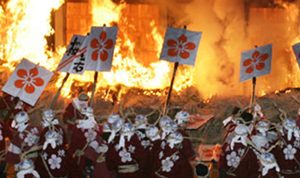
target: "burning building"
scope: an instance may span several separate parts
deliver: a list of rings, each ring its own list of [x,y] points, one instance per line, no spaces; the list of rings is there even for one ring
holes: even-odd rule
[[[99,1],[95,0],[58,0],[46,2],[18,0],[2,1],[0,22],[3,27],[1,31],[1,56],[3,67],[10,71],[17,61],[24,57],[28,58],[54,71],[68,42],[73,34],[85,34],[89,31],[91,26],[116,25],[120,28],[115,52],[112,71],[108,73],[102,73],[99,77],[99,90],[105,87],[105,91],[120,88],[137,88],[143,90],[145,94],[164,95],[164,89],[169,86],[172,65],[158,59],[166,26],[172,26],[181,27],[186,24],[190,30],[203,31],[203,38],[200,45],[196,67],[181,66],[176,78],[174,90],[178,91],[193,86],[200,92],[202,98],[208,99],[213,96],[244,95],[250,95],[251,84],[247,82],[242,84],[238,82],[240,52],[251,48],[255,45],[262,45],[268,43],[272,43],[274,47],[274,57],[271,75],[265,76],[258,80],[258,95],[261,95],[290,87],[298,87],[300,82],[297,64],[291,50],[291,45],[298,41],[298,1],[272,0],[257,1],[253,0],[214,1],[188,0],[156,1],[152,0],[143,1],[139,0],[116,1],[106,0]],[[86,72],[83,76],[72,76],[62,91],[63,97],[70,97],[70,92],[75,87],[90,86],[94,76]],[[57,88],[63,80],[58,73],[54,82]],[[274,78],[278,82],[269,82]],[[51,90],[56,90],[53,85]]]

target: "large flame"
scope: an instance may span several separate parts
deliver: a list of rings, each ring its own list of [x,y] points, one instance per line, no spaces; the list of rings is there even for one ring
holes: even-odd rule
[[[51,19],[51,12],[56,9],[60,7],[64,0],[10,0],[2,10],[1,19],[1,26],[2,30],[1,37],[1,58],[7,60],[8,62],[4,64],[5,66],[12,67],[13,64],[23,58],[27,58],[40,65],[45,66],[49,69],[53,70],[56,65],[57,61],[51,57],[53,56],[52,52],[48,49],[46,37],[54,33],[54,31],[50,25]]]
[[[101,73],[99,77],[100,81],[99,82],[98,87],[109,87],[118,85],[122,85],[126,87],[133,87],[150,90],[155,89],[163,89],[169,86],[170,82],[170,75],[172,71],[172,65],[164,61],[159,61],[159,56],[163,41],[163,36],[162,32],[159,32],[155,20],[149,20],[148,29],[152,29],[143,31],[143,35],[154,42],[151,47],[155,52],[155,58],[147,65],[140,63],[144,59],[140,59],[136,56],[138,45],[132,40],[132,36],[131,32],[137,30],[136,28],[141,21],[130,21],[130,24],[124,14],[130,5],[124,3],[119,5],[114,4],[109,0],[97,1],[99,0],[93,0],[91,5],[92,9],[92,26],[112,25],[117,24],[119,28],[118,36],[114,54],[112,71],[110,72]],[[191,68],[187,68],[182,67],[178,73],[174,87],[177,92],[187,87],[192,85],[192,75]],[[74,80],[86,82],[93,82],[93,72],[87,72],[82,76],[71,77],[62,93],[64,96],[68,96],[70,91],[69,87]],[[142,45],[148,45],[146,39]],[[133,5],[129,8],[133,8],[140,5]],[[147,51],[143,55],[148,56]],[[181,75],[183,71],[185,75]],[[160,92],[155,94],[161,94]]]
[[[113,68],[111,72],[101,73],[99,77],[98,87],[112,88],[121,85],[128,88],[133,87],[139,88],[144,90],[161,89],[168,87],[173,69],[173,64],[159,60],[165,30],[168,25],[188,24],[188,30],[203,31],[203,37],[201,41],[195,68],[191,67],[180,66],[176,78],[174,89],[178,91],[192,85],[196,86],[206,99],[216,95],[251,94],[251,82],[238,83],[240,53],[251,48],[255,45],[260,45],[272,43],[274,48],[271,74],[258,79],[257,90],[257,95],[263,95],[269,92],[291,87],[299,87],[300,83],[299,71],[297,63],[291,49],[291,45],[300,41],[298,25],[299,10],[297,4],[286,3],[286,1],[276,0],[273,8],[256,6],[246,8],[241,0],[228,0],[194,1],[189,5],[183,7],[178,5],[181,1],[171,3],[167,0],[157,1],[157,3],[128,4],[124,3],[118,4],[114,3],[110,0],[90,0],[92,19],[90,26],[117,25],[119,30],[113,61]],[[1,37],[0,56],[3,61],[1,66],[7,66],[12,71],[13,66],[23,57],[27,58],[51,70],[55,69],[65,50],[65,46],[54,51],[47,45],[47,37],[54,33],[51,24],[51,13],[63,4],[63,0],[9,0],[5,5],[1,6],[0,13]],[[84,85],[93,83],[93,72],[85,72],[83,76],[72,75],[62,90],[62,95],[69,98],[74,82]],[[64,75],[61,75],[55,86],[60,87]],[[153,92],[153,93],[161,96],[162,92]],[[186,17],[190,17],[189,21],[185,21]],[[267,28],[261,28],[263,24]],[[168,15],[161,12],[166,11]]]

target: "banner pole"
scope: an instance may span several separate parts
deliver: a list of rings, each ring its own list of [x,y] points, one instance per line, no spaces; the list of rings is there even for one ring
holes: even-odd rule
[[[50,109],[54,109],[53,108],[60,94],[63,87],[70,75],[69,71],[66,76],[64,78],[61,85],[53,98],[50,105]]]

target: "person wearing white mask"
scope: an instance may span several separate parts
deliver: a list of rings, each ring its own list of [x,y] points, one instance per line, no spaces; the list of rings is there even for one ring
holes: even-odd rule
[[[88,107],[89,98],[87,94],[83,93],[80,93],[77,97],[73,99],[71,103],[67,106],[63,115],[63,117],[64,123],[68,125],[68,129],[69,129],[75,125],[76,125],[76,120],[79,120],[84,118],[85,117],[83,113],[81,112],[85,112],[83,110]]]
[[[69,171],[70,171],[70,177],[92,176],[94,171],[94,162],[87,155],[87,150],[91,148],[98,150],[99,145],[98,140],[101,136],[101,131],[94,117],[94,110],[90,107],[82,108],[81,113],[85,116],[81,119],[77,119],[75,124],[70,131],[72,132],[72,135],[68,151],[68,158],[72,162],[68,165],[71,167]]]
[[[31,176],[38,178],[40,177],[38,173],[35,169],[34,162],[38,155],[38,151],[43,147],[38,146],[39,138],[39,129],[29,124],[29,117],[27,113],[23,111],[17,113],[11,125],[16,131],[15,135],[12,139],[7,152],[6,159],[7,163],[15,165],[16,174],[17,178],[24,178],[26,175]]]
[[[280,171],[282,175],[286,178],[293,178],[300,177],[300,171],[299,173],[300,167],[300,130],[298,126],[297,125],[295,120],[290,118],[285,118],[282,122],[282,126],[279,134],[281,135],[280,140],[282,144],[278,146],[275,150],[274,154],[277,161],[281,170]]]
[[[121,122],[117,120],[111,124],[112,130],[119,130],[118,135],[115,135],[114,139],[110,142],[108,151],[106,155],[107,161],[107,165],[110,170],[116,172],[118,178],[126,178],[128,177],[133,178],[138,178],[145,177],[149,176],[145,174],[145,166],[147,162],[147,155],[135,131],[134,126],[129,122],[125,122],[122,126],[120,131],[119,128]]]
[[[256,178],[258,177],[257,172],[259,168],[258,161],[256,156],[254,152],[250,147],[248,143],[251,134],[250,127],[252,123],[253,117],[252,113],[245,112],[234,114],[234,119],[235,123],[232,129],[234,130],[229,130],[230,134],[226,134],[225,140],[222,146],[222,152],[220,156],[219,162],[219,166],[220,178],[230,178],[239,177]]]
[[[40,136],[40,140],[39,144],[43,147],[41,151],[37,160],[37,170],[43,178],[59,177],[63,178],[68,176],[68,169],[66,153],[67,151],[67,143],[66,136],[65,132],[63,128],[55,117],[55,113],[52,109],[47,109],[42,112],[42,123],[43,129]]]
[[[259,164],[259,168],[256,172],[256,175],[262,177],[277,177],[278,174],[280,170],[276,160],[273,153],[276,149],[276,145],[280,142],[278,142],[278,137],[276,133],[277,132],[270,131],[270,127],[271,125],[269,121],[267,120],[259,120],[255,125],[253,133],[251,136],[251,140],[248,141],[257,158],[257,163]]]
[[[138,135],[139,139],[140,140],[142,145],[147,152],[148,150],[148,149],[150,145],[150,141],[148,137],[146,136],[146,132],[148,125],[148,121],[146,116],[144,115],[137,115],[134,120],[134,125],[136,134]]]

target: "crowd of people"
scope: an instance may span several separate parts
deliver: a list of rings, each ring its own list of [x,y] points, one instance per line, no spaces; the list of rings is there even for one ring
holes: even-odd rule
[[[247,112],[248,108],[244,109],[235,108],[232,115],[223,121],[223,123],[226,129],[226,133],[222,147],[222,151],[219,162],[219,170],[220,178],[299,178],[300,176],[300,124],[300,111],[298,114],[298,118],[294,119],[290,118],[284,110],[277,108],[280,116],[280,122],[271,122],[263,115],[260,105],[256,104],[250,109],[253,112]]]
[[[149,123],[146,115],[137,114],[134,118],[129,119],[116,113],[111,115],[101,124],[96,121],[93,108],[89,106],[89,97],[81,92],[65,109],[62,120],[57,119],[55,111],[48,109],[43,109],[41,113],[41,123],[37,125],[31,124],[27,106],[19,100],[8,95],[2,98],[0,102],[1,115],[2,119],[0,123],[0,177],[6,178],[8,167],[13,167],[17,178],[29,177],[54,178],[160,178],[208,178],[210,173],[207,165],[197,159],[199,158],[186,131],[186,126],[191,116],[188,112],[180,111],[172,118],[164,114],[153,124]],[[280,116],[280,122],[270,122],[264,115],[260,106],[256,104],[248,108],[235,108],[230,116],[223,121],[224,127],[226,131],[222,148],[222,152],[218,161],[218,178],[300,178],[300,111],[297,119],[291,119],[282,109],[278,109]],[[12,115],[14,119],[9,119]]]
[[[0,143],[2,156],[1,159],[1,173],[0,177],[6,177],[6,168],[10,166],[14,166],[16,178],[30,177],[53,178],[85,178],[89,177],[100,178],[192,178],[197,174],[200,176],[208,176],[208,168],[203,164],[198,164],[195,160],[196,154],[185,130],[186,125],[190,117],[189,113],[182,111],[178,112],[174,118],[167,116],[160,117],[156,124],[149,124],[147,116],[138,114],[132,119],[125,118],[118,114],[111,114],[104,123],[98,124],[95,118],[93,108],[89,106],[89,98],[86,94],[82,93],[67,106],[63,115],[62,120],[57,119],[55,111],[48,109],[43,109],[41,113],[41,123],[38,125],[31,124],[29,115],[25,107],[26,105],[10,96],[2,98],[0,105],[4,111],[12,112],[14,116],[12,120],[2,120]],[[193,167],[198,167],[197,172]],[[5,112],[6,116],[10,113]]]

